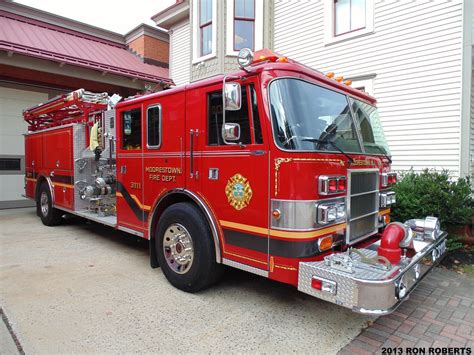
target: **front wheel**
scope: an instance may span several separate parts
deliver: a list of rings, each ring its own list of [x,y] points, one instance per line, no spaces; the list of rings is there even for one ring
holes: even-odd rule
[[[59,210],[53,207],[52,202],[52,196],[49,187],[47,183],[43,182],[40,187],[38,196],[37,201],[37,212],[38,212],[43,224],[47,226],[52,226],[59,225],[62,221],[62,215],[63,213]]]
[[[160,219],[155,238],[156,253],[160,265],[165,276],[171,284],[177,288],[187,292],[197,292],[210,286],[218,280],[222,272],[222,266],[216,262],[214,244],[208,224],[198,207],[190,203],[177,203],[166,209]]]

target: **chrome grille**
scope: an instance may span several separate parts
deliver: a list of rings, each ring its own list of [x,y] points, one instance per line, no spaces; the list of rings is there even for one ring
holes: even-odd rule
[[[348,171],[348,202],[347,206],[348,218],[346,240],[348,244],[352,244],[360,240],[377,232],[378,222],[379,198],[379,173],[378,169],[357,169]]]

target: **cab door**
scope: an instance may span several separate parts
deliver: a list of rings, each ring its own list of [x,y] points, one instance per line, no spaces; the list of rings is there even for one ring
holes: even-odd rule
[[[138,232],[143,234],[145,230],[145,214],[143,202],[143,119],[143,108],[141,103],[118,110],[116,119],[118,129],[117,152],[117,222],[119,227]]]
[[[217,218],[223,233],[222,249],[224,258],[236,267],[238,262],[244,266],[249,265],[264,271],[268,271],[268,225],[269,193],[268,189],[269,165],[268,142],[264,142],[262,137],[261,106],[261,98],[257,92],[257,81],[246,80],[241,86],[241,109],[233,111],[226,111],[225,123],[237,124],[240,135],[239,139],[232,142],[225,141],[222,134],[223,117],[222,112],[222,83],[208,88],[202,95],[203,100],[202,107],[206,109],[204,127],[204,133],[199,140],[202,153],[200,157],[200,175],[203,193]]]

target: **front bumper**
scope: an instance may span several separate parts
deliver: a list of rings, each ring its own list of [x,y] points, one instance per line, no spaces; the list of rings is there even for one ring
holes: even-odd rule
[[[416,254],[409,258],[402,258],[399,264],[388,267],[362,262],[361,255],[352,253],[353,266],[348,269],[336,267],[327,260],[319,262],[303,262],[299,263],[298,290],[324,300],[349,308],[358,313],[380,315],[388,314],[394,311],[409,295],[434,266],[439,263],[446,252],[446,241],[447,233],[442,232],[435,241],[414,240],[414,247]],[[379,241],[366,248],[357,249],[367,258],[376,257]],[[324,287],[320,290],[313,287],[313,279],[321,280],[329,287]]]

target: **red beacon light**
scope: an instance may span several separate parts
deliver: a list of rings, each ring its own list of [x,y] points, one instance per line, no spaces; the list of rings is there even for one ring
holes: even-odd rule
[[[289,61],[288,57],[281,56],[267,48],[259,50],[254,53],[248,48],[244,48],[239,51],[237,58],[239,66],[242,68],[252,65],[265,62],[271,62],[288,63]]]

